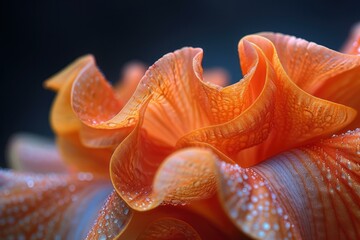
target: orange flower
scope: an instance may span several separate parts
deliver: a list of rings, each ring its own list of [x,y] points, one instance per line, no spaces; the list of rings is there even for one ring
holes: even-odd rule
[[[90,56],[84,57],[47,82],[47,86],[60,91],[53,107],[51,121],[58,138],[58,145],[64,159],[72,166],[70,172],[31,176],[21,173],[3,172],[1,176],[4,187],[1,196],[1,219],[2,237],[12,234],[25,234],[40,238],[57,235],[77,238],[86,236],[90,239],[104,239],[118,237],[124,239],[203,239],[239,238],[244,234],[252,238],[271,239],[360,239],[360,129],[360,117],[356,114],[360,107],[357,94],[360,89],[360,33],[356,27],[342,54],[304,40],[280,34],[262,33],[243,38],[238,45],[244,79],[225,88],[226,77],[219,72],[209,75],[204,74],[201,65],[202,49],[185,48],[166,55],[154,64],[140,80],[141,70],[135,67],[125,75],[125,86],[111,88]],[[110,193],[99,215],[95,218],[103,197]],[[108,164],[112,186],[108,182]],[[16,221],[21,221],[16,227],[10,227]],[[80,226],[71,226],[71,221],[77,222]],[[90,230],[91,220],[96,219],[95,223]],[[90,171],[91,174],[77,171]]]

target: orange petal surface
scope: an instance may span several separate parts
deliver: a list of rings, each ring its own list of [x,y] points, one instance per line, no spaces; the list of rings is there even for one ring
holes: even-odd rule
[[[118,195],[114,190],[109,196],[103,206],[97,218],[95,223],[88,234],[86,238],[87,240],[95,239],[99,239],[103,240],[110,239],[117,239],[126,228],[131,220],[132,218],[132,211],[126,204]]]
[[[80,126],[80,121],[76,117],[71,108],[71,89],[74,81],[77,77],[80,71],[81,72],[86,66],[94,64],[95,59],[90,55],[77,59],[62,71],[51,78],[45,82],[45,86],[51,89],[57,90],[58,92],[52,107],[50,117],[50,121],[52,129],[58,134],[64,134],[78,130]]]
[[[266,33],[260,34],[270,40],[274,45],[281,64],[291,80],[295,82],[298,86],[311,95],[348,106],[360,111],[360,101],[358,101],[358,93],[360,90],[360,55],[347,55],[356,53],[346,47],[345,52],[349,54],[343,54],[304,40],[289,36],[280,34]],[[360,35],[359,26],[354,28],[353,34],[349,41],[354,45],[359,44]],[[360,116],[358,115],[354,122],[348,128],[353,129],[360,127]]]
[[[226,210],[236,225],[252,237],[264,239],[277,239],[281,238],[296,239],[358,239],[360,226],[360,131],[356,130],[339,136],[335,136],[331,138],[309,146],[296,149],[281,154],[250,169],[245,169],[238,166],[224,163],[219,165],[219,185],[220,195]]]
[[[258,36],[248,36],[239,43],[239,50],[243,70],[246,75],[244,84],[248,84],[245,90],[245,94],[252,102],[248,103],[249,107],[243,110],[233,119],[224,123],[196,130],[186,135],[178,141],[178,146],[190,145],[200,143],[208,143],[234,160],[242,166],[252,166],[281,151],[298,146],[335,132],[346,126],[354,119],[356,112],[351,108],[314,97],[303,91],[290,80],[283,69],[277,57],[274,46],[268,39]]]

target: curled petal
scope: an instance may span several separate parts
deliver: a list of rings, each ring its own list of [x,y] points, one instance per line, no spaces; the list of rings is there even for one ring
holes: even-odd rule
[[[183,221],[175,219],[169,218],[162,218],[152,223],[137,239],[140,240],[147,240],[156,239],[163,240],[172,239],[176,240],[185,239],[191,240],[194,239],[198,240],[201,239],[199,235],[190,225]]]
[[[92,55],[88,55],[83,57],[76,60],[67,67],[62,71],[51,78],[45,82],[45,86],[58,91],[57,95],[51,110],[50,121],[52,127],[54,131],[58,134],[64,134],[78,130],[80,126],[80,122],[77,118],[73,112],[71,108],[71,89],[74,81],[78,75],[86,66],[94,64],[94,59]]]
[[[302,90],[291,81],[283,69],[277,57],[274,46],[268,39],[258,36],[248,36],[239,43],[239,50],[242,60],[242,66],[245,73],[249,73],[245,79],[246,88],[244,93],[251,101],[247,103],[248,107],[244,109],[233,119],[224,123],[195,130],[186,135],[178,141],[178,146],[195,145],[203,143],[208,143],[234,160],[242,166],[252,166],[280,152],[315,140],[335,132],[347,125],[355,118],[356,112],[351,108],[314,97]],[[228,110],[224,109],[225,115]]]
[[[124,230],[125,230],[129,223],[132,218],[132,211],[126,204],[118,195],[114,190],[109,196],[106,201],[98,216],[94,225],[91,229],[86,238],[90,240],[93,239],[102,239],[100,240],[113,239],[119,237]]]
[[[86,235],[96,216],[106,196],[110,193],[112,188],[107,181],[96,179],[92,174],[86,173],[80,173],[71,175],[67,174],[32,174],[16,173],[8,171],[0,171],[0,239],[6,239],[12,236],[16,239],[55,239],[59,238],[64,239],[83,239]]]
[[[58,172],[65,172],[67,168],[53,142],[45,138],[29,134],[17,134],[11,138],[7,151],[8,162],[12,169],[22,171],[26,171],[35,173]]]
[[[342,135],[333,137],[315,144],[289,151],[277,156],[250,169],[244,169],[238,166],[224,163],[219,166],[220,196],[229,215],[237,226],[252,237],[267,239],[289,238],[298,239],[358,239],[360,226],[360,131],[356,130]]]
[[[321,98],[351,107],[360,112],[360,101],[358,101],[358,93],[360,90],[360,56],[344,54],[337,52],[307,41],[293,37],[280,34],[266,33],[260,34],[269,39],[274,45],[280,61],[289,78],[305,91],[317,97]],[[353,34],[346,46],[345,52],[351,54],[356,54],[354,49],[359,48],[360,40],[360,30],[359,26],[354,26]],[[360,115],[348,127],[348,129],[354,129],[360,126]],[[354,48],[352,51],[350,45]]]
[[[79,74],[74,83],[71,94],[71,105],[78,118],[84,123],[90,126],[95,127],[113,117],[119,112],[123,105],[118,100],[112,86],[107,81],[93,61],[93,63],[86,66]]]

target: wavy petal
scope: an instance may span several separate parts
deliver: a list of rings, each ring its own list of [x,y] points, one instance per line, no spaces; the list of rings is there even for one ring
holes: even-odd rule
[[[78,118],[84,123],[90,126],[95,127],[113,117],[120,111],[123,105],[118,100],[116,95],[111,85],[107,81],[100,71],[93,61],[93,63],[86,66],[79,74],[74,83],[71,93],[71,105]]]
[[[87,239],[99,239],[103,240],[110,239],[117,239],[126,228],[131,220],[133,215],[132,211],[126,204],[118,195],[114,190],[109,196],[104,204],[104,205],[100,212],[94,225],[91,229],[86,238]]]
[[[78,58],[66,67],[44,82],[44,86],[49,89],[56,91],[59,91],[66,83],[67,82],[71,81],[70,82],[76,78],[78,73],[89,63],[95,61],[94,56],[90,54]]]
[[[17,134],[11,137],[9,144],[7,147],[7,159],[12,169],[22,171],[26,171],[35,173],[58,172],[65,172],[67,169],[56,147],[53,142],[48,139],[38,136],[30,134],[24,133],[20,133],[22,134]]]
[[[296,83],[300,87],[307,92],[317,97],[348,106],[360,111],[360,101],[357,100],[360,89],[360,56],[344,54],[340,53],[304,40],[293,37],[280,34],[264,33],[262,35],[271,40],[275,47],[280,61],[290,79]],[[360,29],[358,26],[354,28],[353,35],[351,39],[353,47],[357,49],[360,39]],[[360,126],[360,116],[358,115],[354,122],[349,127],[350,130]],[[351,54],[356,54],[349,48],[350,42],[349,42],[345,51]]]
[[[76,117],[71,108],[71,89],[74,81],[78,75],[86,66],[94,64],[95,61],[92,55],[87,55],[83,57],[76,60],[67,67],[62,71],[51,78],[45,82],[45,86],[51,89],[58,90],[56,97],[51,110],[50,118],[50,122],[53,129],[57,134],[64,134],[78,130],[80,126],[80,121]]]
[[[224,207],[236,225],[252,237],[267,239],[289,238],[296,239],[359,239],[360,231],[360,129],[343,135],[333,137],[315,144],[293,150],[282,154],[249,169],[242,168],[237,165],[223,163],[219,165],[219,188]]]
[[[303,91],[290,80],[284,71],[276,55],[275,49],[271,42],[265,38],[257,36],[248,36],[239,43],[239,50],[242,60],[242,67],[245,73],[249,73],[244,84],[248,84],[245,95],[250,99],[249,107],[233,119],[224,123],[196,130],[188,134],[178,141],[178,146],[195,145],[206,142],[219,150],[242,166],[252,166],[280,152],[315,140],[335,132],[346,126],[354,119],[356,112],[351,108],[314,97]],[[223,109],[225,116],[227,111]]]
[[[177,219],[169,218],[162,218],[152,223],[137,239],[140,240],[146,240],[157,239],[161,240],[172,239],[176,240],[185,239],[191,240],[194,239],[198,240],[201,239],[199,235],[190,225],[183,221]]]
[[[87,173],[70,174],[30,174],[16,173],[2,170],[0,173],[0,239],[6,239],[12,236],[16,239],[55,239],[59,238],[78,239],[83,239],[86,235],[98,212],[106,196],[110,193],[112,188],[108,181],[97,179],[91,174]]]

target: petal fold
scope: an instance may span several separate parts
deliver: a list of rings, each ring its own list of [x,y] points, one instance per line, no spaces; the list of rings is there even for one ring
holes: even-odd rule
[[[236,165],[226,164],[221,164],[219,170],[220,196],[229,215],[237,226],[252,237],[267,239],[281,238],[304,239],[358,239],[360,226],[360,129],[330,138],[308,146],[292,150],[281,154],[250,169],[245,169]]]
[[[266,38],[254,35],[244,38],[239,44],[239,51],[245,76],[242,82],[244,94],[249,102],[245,102],[238,115],[226,122],[194,130],[180,139],[177,146],[197,145],[205,143],[209,144],[223,153],[244,167],[252,166],[282,151],[305,144],[336,132],[348,125],[355,118],[356,112],[351,108],[314,97],[301,89],[289,78],[278,59],[274,45]],[[227,108],[217,114],[227,114]],[[232,89],[236,84],[224,89]]]

